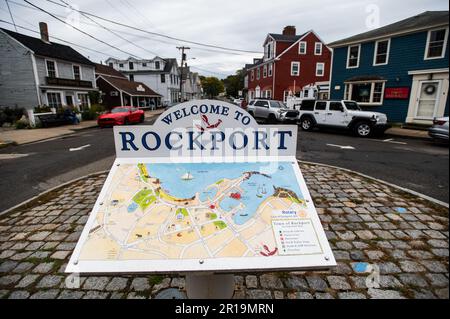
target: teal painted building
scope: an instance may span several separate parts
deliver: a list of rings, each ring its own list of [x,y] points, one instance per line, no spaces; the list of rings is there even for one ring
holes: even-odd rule
[[[434,117],[448,116],[449,108],[448,90],[449,86],[449,45],[448,41],[449,25],[449,11],[428,11],[416,16],[373,30],[328,44],[333,50],[330,92],[331,99],[347,99],[357,101],[363,109],[381,112],[386,114],[390,122],[397,122],[430,125]]]

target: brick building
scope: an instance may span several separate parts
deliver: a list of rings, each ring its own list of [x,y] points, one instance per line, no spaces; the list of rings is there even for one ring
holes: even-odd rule
[[[298,94],[304,86],[311,85],[328,84],[330,76],[331,51],[314,31],[310,30],[300,35],[296,35],[296,28],[293,26],[286,26],[281,34],[268,33],[263,45],[264,49],[264,54],[263,58],[255,59],[251,65],[246,65],[246,88],[248,92],[247,99],[249,100],[261,97],[285,101],[288,96]]]

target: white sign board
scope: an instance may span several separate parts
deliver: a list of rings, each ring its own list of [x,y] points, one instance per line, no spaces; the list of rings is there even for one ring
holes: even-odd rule
[[[65,272],[95,273],[118,272],[141,272],[152,273],[212,271],[216,272],[329,268],[336,265],[335,261],[296,159],[297,126],[287,125],[270,126],[260,125],[244,110],[227,102],[209,100],[197,100],[176,105],[160,115],[152,126],[125,126],[113,128],[117,157],[67,267]]]

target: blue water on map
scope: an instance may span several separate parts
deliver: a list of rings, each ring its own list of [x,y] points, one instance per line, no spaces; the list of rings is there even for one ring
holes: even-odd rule
[[[133,202],[127,207],[127,211],[130,213],[134,212],[138,207],[138,205],[134,202]]]
[[[162,188],[173,196],[180,198],[192,198],[198,191],[200,200],[204,201],[215,196],[218,188],[214,187],[207,189],[207,187],[217,182],[223,178],[232,179],[240,177],[244,172],[255,171],[269,175],[270,177],[257,174],[253,174],[249,179],[241,183],[240,187],[242,190],[241,199],[237,200],[225,195],[219,204],[224,211],[229,211],[233,208],[242,203],[244,207],[236,212],[233,219],[236,224],[242,224],[251,218],[260,204],[268,197],[272,195],[274,191],[274,187],[281,187],[286,188],[296,193],[299,198],[303,198],[291,162],[277,162],[271,163],[261,162],[259,163],[158,163],[146,165],[149,175],[160,180]],[[190,180],[184,180],[180,177],[189,172],[194,178]]]

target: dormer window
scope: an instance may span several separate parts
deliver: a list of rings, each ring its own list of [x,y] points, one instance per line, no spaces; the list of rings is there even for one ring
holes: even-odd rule
[[[108,67],[113,67],[113,63],[110,62],[108,65],[110,66]]]
[[[134,69],[134,63],[130,61],[129,64],[129,69],[132,70]]]
[[[160,69],[160,61],[155,61],[155,69],[158,70]]]
[[[119,63],[119,68],[123,68],[124,66],[124,64],[123,63]]]
[[[143,62],[142,65],[143,67],[147,67],[147,63]]]

